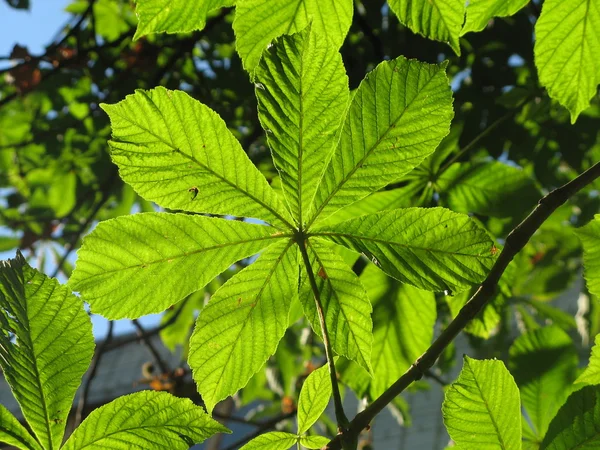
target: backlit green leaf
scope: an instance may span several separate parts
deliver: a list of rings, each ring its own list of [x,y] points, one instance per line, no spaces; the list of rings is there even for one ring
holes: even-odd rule
[[[156,213],[141,213],[102,222],[85,238],[72,276],[69,281],[70,286],[81,293],[83,299],[89,303],[93,311],[111,319],[124,318],[136,318],[143,315],[162,311],[203,287],[217,275],[239,260],[254,254],[282,237],[274,233],[275,228],[230,220],[180,214]]]
[[[263,52],[274,39],[285,34],[292,34],[302,30],[312,23],[312,30],[324,39],[328,39],[334,47],[339,48],[342,44],[350,27],[353,13],[353,0],[240,0],[236,8],[236,15],[233,25],[236,37],[236,47],[245,68],[248,72],[252,73],[258,64]]]
[[[550,96],[558,101],[570,111],[572,124],[574,123],[581,112],[589,106],[591,98],[595,95],[600,81],[600,0],[545,0],[543,4],[541,14],[535,25],[536,42],[534,47],[535,61],[538,71],[540,83],[547,89]]]
[[[331,158],[319,186],[310,222],[319,216],[322,220],[337,210],[363,198],[400,178],[417,166],[433,151],[448,132],[453,113],[451,92],[445,72],[446,63],[439,65],[431,65],[400,57],[392,61],[383,62],[363,80],[353,97],[341,131],[340,141]]]
[[[591,450],[599,448],[600,438],[600,386],[587,386],[571,395],[552,420],[547,433],[544,438],[539,450]]]
[[[229,430],[208,416],[202,408],[186,398],[178,398],[165,392],[143,391],[134,394],[123,396],[93,411],[74,432],[65,444],[64,450],[148,449],[165,450],[185,450],[217,433],[229,432]]]
[[[298,403],[298,434],[306,433],[309,429],[319,418],[327,406],[332,392],[331,381],[327,364],[312,372],[306,379],[303,384]]]
[[[593,294],[600,297],[600,215],[596,215],[593,220],[583,227],[579,228],[576,232],[582,243],[584,252],[583,259],[584,273],[588,289]]]
[[[83,307],[83,303],[56,280],[47,277],[28,265],[19,252],[14,260],[0,262],[0,365],[4,375],[21,407],[22,413],[43,447],[47,449],[58,449],[62,441],[68,415],[77,389],[93,355],[94,343],[90,319]]]
[[[466,11],[466,21],[460,35],[470,32],[475,32],[483,30],[487,25],[489,21],[495,17],[503,17],[512,16],[526,5],[529,0],[475,0],[468,3]]]
[[[569,388],[574,380],[576,367],[578,363],[577,352],[570,337],[562,330],[555,325],[534,330],[517,338],[510,349],[509,366],[521,393],[521,398],[523,406],[533,427],[532,431],[539,441],[543,438],[552,419],[569,394]]]
[[[4,406],[0,405],[0,443],[5,443],[20,449],[29,450],[42,450],[42,448],[38,442],[33,438],[29,432]]]
[[[450,436],[456,443],[460,449],[471,450],[499,449],[508,450],[521,450],[521,420],[519,392],[514,380],[502,361],[496,360],[476,360],[465,356],[463,368],[458,378],[446,392],[442,409],[444,422]]]
[[[325,237],[363,253],[384,271],[394,278],[422,289],[436,291],[460,291],[480,282],[485,278],[495,259],[492,242],[485,231],[476,224],[470,217],[442,208],[408,208],[402,209],[390,210],[358,217],[329,227],[323,227],[314,231],[315,235]]]
[[[139,195],[166,208],[194,212],[258,218],[277,225],[288,222],[289,214],[262,174],[252,163],[222,119],[212,110],[181,91],[171,91],[161,87],[148,91],[139,90],[115,105],[101,105],[111,119],[112,139],[109,143],[113,160],[119,167],[121,177],[134,188]]]
[[[360,278],[373,305],[374,338],[372,355],[373,377],[370,383],[370,398],[376,398],[403,374],[418,357],[422,355],[431,343],[436,319],[436,304],[434,294],[417,289],[409,285],[401,283],[389,277],[373,265],[369,265],[364,271]]]
[[[280,37],[264,54],[256,73],[256,93],[259,105],[259,118],[263,127],[267,132],[268,142],[273,152],[273,159],[280,174],[284,193],[294,217],[301,223],[303,214],[309,210],[314,197],[318,179],[326,162],[326,158],[335,143],[334,135],[344,115],[349,98],[348,81],[340,54],[328,41],[307,28],[297,35]]]
[[[430,39],[445,42],[454,50],[456,54],[460,55],[459,37],[464,20],[465,10],[465,2],[461,0],[389,0],[390,7],[398,17],[400,21],[414,32],[422,35]]]
[[[288,326],[288,317],[291,300],[296,295],[297,279],[290,274],[295,274],[298,266],[296,247],[288,240],[271,246],[262,253],[258,260],[227,281],[213,296],[198,318],[195,329],[190,341],[190,351],[188,359],[196,383],[209,412],[213,410],[216,403],[241,389],[275,351]]]
[[[304,436],[300,437],[300,444],[304,447],[310,449],[321,449],[329,443],[331,439],[327,438],[323,436],[311,435],[313,436]]]
[[[311,265],[318,288],[325,315],[325,319],[332,347],[334,352],[355,361],[371,373],[372,323],[371,315],[372,309],[366,292],[359,279],[351,269],[335,251],[332,245],[320,239],[310,238],[307,249]],[[321,336],[321,329],[314,298],[305,268],[302,266],[301,275],[300,296],[305,314],[317,335]]]
[[[298,440],[296,435],[285,432],[280,432],[277,431],[265,433],[253,439],[242,447],[239,450],[286,450],[295,445]]]
[[[583,383],[584,384],[595,385],[600,384],[600,335],[596,335],[595,340],[595,344],[592,348],[592,352],[589,360],[589,364],[581,375],[576,379],[575,384]]]
[[[164,32],[170,33],[187,32],[203,29],[206,23],[207,17],[210,12],[219,8],[233,5],[236,0],[136,0],[136,11],[139,21],[134,40],[151,33]]]

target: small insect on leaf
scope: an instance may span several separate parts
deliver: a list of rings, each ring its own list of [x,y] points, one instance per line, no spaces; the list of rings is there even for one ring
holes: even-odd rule
[[[498,249],[495,245],[492,245],[492,249],[491,247],[490,252],[494,257],[498,252],[499,251]]]
[[[318,276],[323,279],[326,280],[328,277],[323,267],[321,266],[318,272]]]
[[[194,200],[197,196],[199,192],[199,189],[195,186],[187,190],[191,193],[191,200]]]

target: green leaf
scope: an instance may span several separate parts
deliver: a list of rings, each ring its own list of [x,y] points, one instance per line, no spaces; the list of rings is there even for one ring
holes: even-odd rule
[[[352,22],[353,8],[353,0],[240,0],[237,5],[233,28],[235,32],[237,50],[242,60],[244,68],[250,73],[254,71],[260,60],[263,51],[268,47],[272,40],[285,34],[292,34],[302,30],[311,24],[313,32],[330,41],[331,45],[337,48],[341,47]]]
[[[475,336],[485,339],[488,339],[497,328],[500,322],[502,310],[506,303],[506,299],[502,294],[497,293],[471,321],[465,326],[464,331]],[[473,288],[453,296],[444,296],[450,310],[452,316],[454,319],[474,294],[477,288]]]
[[[370,384],[370,396],[373,400],[383,393],[385,389],[392,385],[431,344],[436,317],[436,304],[434,294],[417,289],[409,285],[401,283],[389,277],[371,264],[364,271],[360,278],[373,305],[374,338],[372,355],[373,377]]]
[[[504,17],[511,16],[527,5],[529,0],[476,0],[468,3],[466,11],[466,21],[461,32],[461,36],[469,32],[477,32],[483,30],[488,24],[491,19],[495,17]]]
[[[454,50],[457,55],[460,55],[459,37],[464,20],[465,12],[465,2],[461,0],[389,0],[389,6],[403,24],[413,31],[430,39],[445,42]]]
[[[434,151],[444,136],[448,134],[453,113],[451,92],[445,72],[446,63],[439,65],[432,65],[400,57],[392,61],[383,62],[363,80],[354,94],[342,128],[340,140],[326,168],[317,191],[311,222],[318,217],[323,219],[337,210],[359,200],[397,180],[417,166]]]
[[[172,320],[174,315],[177,315],[172,324],[161,330],[159,334],[163,345],[173,353],[178,346],[185,346],[189,340],[193,325],[195,321],[195,311],[201,309],[204,304],[205,292],[201,290],[192,294],[186,299],[177,305],[170,308],[164,313],[161,319],[161,327]]]
[[[547,89],[550,97],[557,100],[570,111],[572,124],[574,123],[581,112],[589,106],[591,98],[595,95],[600,81],[600,38],[597,33],[600,28],[600,0],[546,0],[543,4],[541,14],[535,25],[536,42],[534,47],[535,61],[538,71],[540,83]]]
[[[510,349],[509,366],[521,393],[521,400],[531,422],[533,433],[540,441],[545,434],[549,424],[569,393],[569,388],[574,380],[578,361],[577,353],[572,340],[565,332],[556,326],[551,326],[534,330],[517,338]]]
[[[300,436],[300,444],[304,447],[310,449],[320,449],[326,446],[332,439],[323,436],[314,435],[310,436]]]
[[[356,362],[370,373],[372,373],[371,364],[372,334],[372,307],[366,292],[359,279],[351,269],[335,251],[332,245],[326,241],[315,238],[308,239],[307,250],[312,270],[316,281],[324,311],[325,319],[330,341],[334,352]],[[305,315],[311,323],[313,329],[317,335],[322,336],[321,329],[314,297],[304,265],[302,265],[299,292]]]
[[[575,384],[583,383],[589,385],[595,385],[600,384],[600,335],[596,335],[595,340],[595,344],[592,348],[592,351],[588,365],[582,374],[576,379]]]
[[[57,218],[63,217],[70,213],[76,203],[76,188],[77,178],[74,172],[69,172],[67,173],[58,173],[54,178],[48,192],[48,202],[54,211]]]
[[[0,405],[0,443],[5,443],[19,449],[30,450],[42,450],[42,448],[38,442],[34,439],[26,428],[2,405]]]
[[[546,302],[526,298],[524,299],[520,299],[521,302],[531,307],[541,316],[546,319],[548,319],[561,328],[566,331],[577,328],[577,324],[575,318],[570,314],[558,308],[552,306]]]
[[[242,447],[239,450],[287,450],[296,444],[299,438],[296,435],[285,432],[280,432],[276,431],[274,432],[269,432],[261,435],[253,439]]]
[[[93,411],[74,432],[65,444],[62,450],[78,450],[84,448],[90,450],[103,450],[111,448],[170,450],[185,450],[217,433],[229,432],[229,430],[206,414],[202,408],[186,398],[178,398],[165,392],[142,391],[132,394],[123,396]]]
[[[476,450],[500,448],[507,450],[517,450],[521,448],[521,421],[519,391],[512,376],[500,360],[475,360],[465,356],[463,368],[458,378],[446,392],[442,409],[444,422],[450,436],[456,443],[460,449],[471,449]]]
[[[91,323],[82,302],[56,280],[47,277],[29,266],[21,254],[14,259],[0,263],[0,365],[25,418],[43,447],[47,449],[58,449],[62,441],[68,415],[77,389],[93,355],[94,345]]]
[[[540,450],[590,450],[598,448],[600,441],[600,386],[587,386],[571,395],[553,419],[540,447]]]
[[[588,289],[593,295],[600,297],[600,215],[595,215],[593,220],[583,227],[575,230],[583,246],[583,257],[584,273]]]
[[[259,118],[263,127],[267,132],[267,140],[273,152],[273,158],[280,175],[284,193],[293,214],[299,223],[303,223],[302,214],[309,210],[314,197],[319,177],[335,142],[334,136],[344,115],[349,98],[348,81],[340,54],[331,44],[309,28],[297,35],[280,37],[264,54],[256,73],[256,94],[259,106]]]
[[[139,21],[134,38],[136,40],[145,35],[162,32],[173,33],[188,32],[196,30],[202,30],[206,23],[207,18],[210,12],[222,7],[232,6],[236,0],[136,0],[136,11]]]
[[[90,304],[93,312],[110,319],[133,318],[162,311],[203,287],[217,275],[241,259],[252,255],[282,237],[270,227],[230,220],[180,214],[158,213],[141,213],[101,222],[84,240],[79,252],[75,270],[69,282],[70,286],[81,293],[83,299]]]
[[[16,237],[8,236],[0,236],[0,252],[3,252],[10,251],[19,246],[21,239],[15,236]]]
[[[252,163],[222,119],[212,110],[181,91],[171,91],[161,87],[148,91],[138,90],[124,100],[114,105],[101,105],[110,117],[112,128],[112,139],[109,144],[113,161],[119,166],[121,178],[133,187],[139,195],[166,208],[194,212],[258,218],[277,225],[288,224],[289,214],[262,174]]]
[[[449,208],[458,212],[469,212],[494,217],[518,217],[532,209],[540,197],[540,193],[531,178],[522,170],[497,161],[474,163],[455,163],[438,179],[438,185],[442,192],[442,197],[447,201]]]
[[[312,234],[326,237],[338,243],[363,253],[384,271],[394,278],[422,289],[436,291],[460,291],[480,282],[485,278],[495,259],[492,242],[485,231],[481,228],[467,215],[455,213],[443,208],[406,208],[386,211],[359,217],[328,227],[317,229]]]
[[[306,433],[313,424],[317,421],[328,405],[332,392],[331,382],[327,364],[312,372],[306,379],[303,384],[298,403],[298,434]]]
[[[292,246],[292,240],[272,245],[262,253],[258,260],[227,281],[214,295],[198,317],[195,329],[190,341],[189,363],[196,383],[209,412],[213,410],[216,403],[241,389],[275,351],[288,326],[289,307],[297,288],[296,274],[298,265],[296,248]]]

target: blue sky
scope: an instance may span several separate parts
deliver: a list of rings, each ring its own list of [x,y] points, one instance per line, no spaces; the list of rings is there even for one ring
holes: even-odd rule
[[[31,7],[30,11],[13,9],[6,4],[5,0],[0,0],[0,57],[8,56],[16,42],[22,46],[27,46],[31,54],[36,55],[43,53],[46,45],[52,42],[61,27],[72,19],[72,15],[64,11],[65,7],[73,0],[31,0]],[[94,333],[97,338],[103,338],[106,333],[108,321],[99,317],[93,317]],[[135,330],[128,320],[115,322],[115,333],[119,334]],[[147,327],[153,326],[158,323],[159,315],[143,317],[140,322]],[[3,253],[1,258],[12,257],[15,253],[7,255]],[[7,63],[0,61],[0,67]],[[46,273],[52,272],[46,269]]]

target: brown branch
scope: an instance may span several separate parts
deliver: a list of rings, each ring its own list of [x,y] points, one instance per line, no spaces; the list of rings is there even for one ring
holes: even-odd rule
[[[420,379],[425,375],[445,349],[494,296],[498,283],[506,268],[513,259],[523,248],[533,235],[555,210],[582,189],[600,177],[600,162],[596,164],[568,183],[544,196],[527,218],[511,231],[506,240],[505,246],[488,275],[471,298],[460,311],[457,316],[440,335],[423,355],[417,359],[405,373],[389,388],[351,421],[347,431],[347,437],[340,434],[325,447],[330,450],[340,450],[342,446],[342,439],[356,439],[363,429],[367,427],[376,415],[381,411],[412,383]]]
[[[172,373],[166,362],[163,360],[158,351],[152,342],[150,337],[148,337],[143,326],[139,322],[139,321],[135,319],[131,321],[134,326],[138,332],[138,337],[145,345],[148,349],[152,355],[155,362],[161,371],[161,374],[167,374]]]

